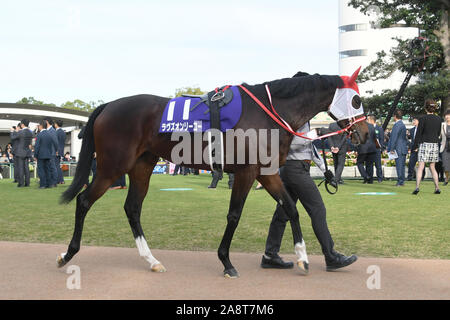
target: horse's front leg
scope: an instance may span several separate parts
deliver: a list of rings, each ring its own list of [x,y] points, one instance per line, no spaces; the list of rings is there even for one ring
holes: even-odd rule
[[[229,250],[234,233],[238,225],[245,201],[250,190],[257,175],[256,170],[246,168],[245,170],[241,170],[235,173],[235,175],[231,197],[230,202],[229,211],[227,217],[227,224],[226,229],[218,250],[218,256],[224,266],[224,276],[230,278],[240,277],[237,271],[233,266],[229,258]]]
[[[289,219],[292,231],[294,243],[294,250],[297,257],[297,265],[299,269],[303,274],[307,274],[309,269],[309,263],[306,251],[306,246],[302,236],[299,220],[299,215],[295,203],[285,188],[278,173],[273,175],[260,175],[257,179],[283,210],[286,215]]]

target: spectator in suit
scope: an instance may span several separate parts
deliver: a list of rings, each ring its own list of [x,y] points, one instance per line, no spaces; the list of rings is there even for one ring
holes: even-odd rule
[[[52,177],[52,172],[54,169],[54,160],[56,155],[56,151],[58,147],[58,143],[56,137],[56,135],[52,134],[47,126],[51,126],[44,119],[41,123],[43,129],[41,131],[38,135],[36,140],[35,149],[35,158],[37,158],[38,164],[38,168],[40,167],[40,189],[46,188],[57,187],[53,175]]]
[[[344,167],[345,167],[346,155],[348,147],[347,140],[347,133],[331,136],[327,139],[332,153],[335,172],[335,178],[338,184],[342,184],[344,183],[341,177]],[[334,122],[329,125],[330,132],[335,132],[341,129],[337,123],[338,122]]]
[[[397,153],[397,158],[395,159],[397,176],[397,181],[396,186],[400,187],[404,186],[405,180],[405,171],[406,155],[408,152],[408,142],[406,138],[406,127],[402,120],[403,114],[401,110],[396,110],[394,113],[394,117],[395,123],[392,129],[387,147],[387,152],[393,154]]]
[[[415,168],[418,158],[418,151],[413,148],[415,141],[417,131],[417,127],[419,123],[419,119],[416,115],[412,120],[413,125],[415,125],[408,131],[410,132],[409,137],[410,142],[409,145],[410,153],[410,157],[408,167],[408,172],[407,181],[411,181],[416,179],[416,175]]]
[[[58,146],[55,151],[55,155],[53,159],[51,159],[51,174],[50,172],[51,185],[55,187],[57,186],[57,171],[56,158],[58,151],[59,146]],[[52,137],[53,140],[54,138],[57,142],[57,136],[56,131],[52,124],[54,124],[52,119],[48,117],[49,118],[43,118],[46,123],[46,129],[48,132]]]
[[[438,174],[436,170],[436,164],[439,160],[439,140],[441,132],[441,118],[433,113],[438,109],[437,103],[430,99],[425,100],[425,109],[427,114],[420,119],[418,124],[415,142],[413,148],[418,151],[418,160],[419,164],[416,177],[416,188],[413,192],[415,195],[419,193],[419,189],[422,176],[422,172],[425,167],[425,163],[430,163],[430,168],[435,186],[435,194],[440,194]]]
[[[365,144],[360,144],[358,147],[357,166],[360,173],[364,180],[363,184],[364,183],[373,184],[373,166],[375,161],[376,153],[376,148],[375,139],[376,139],[374,126],[368,122],[369,135],[367,140]]]
[[[27,187],[30,185],[30,181],[29,160],[32,156],[30,147],[32,142],[33,135],[31,131],[28,127],[29,123],[28,119],[23,119],[20,123],[20,130],[18,131],[11,129],[11,138],[15,143],[15,157],[17,165],[14,171],[17,171],[18,187]]]
[[[368,123],[372,124],[373,125],[375,130],[376,146],[375,162],[376,174],[378,183],[381,183],[383,180],[383,175],[381,158],[381,154],[384,148],[384,132],[383,128],[376,123],[376,117],[373,115],[369,115],[368,118]]]
[[[183,168],[180,164],[176,164],[174,170],[173,174],[172,175],[174,176],[179,174],[177,173],[184,174],[184,172]]]
[[[57,184],[64,184],[64,180],[62,171],[60,163],[62,161],[64,154],[64,148],[65,144],[66,134],[62,128],[63,124],[63,120],[56,120],[55,123],[56,134],[58,142],[58,148],[57,155],[55,159],[56,168],[57,172]]]
[[[11,140],[11,149],[10,162],[13,163],[13,170],[14,178],[13,183],[18,183],[18,169],[17,171],[18,165],[18,160],[16,156],[16,147],[18,142],[17,139],[13,140],[12,136],[14,131],[14,133],[17,133],[20,129],[20,122],[16,125],[18,126],[13,126],[13,129],[15,130],[11,130],[10,136]],[[12,154],[12,158],[11,156]]]

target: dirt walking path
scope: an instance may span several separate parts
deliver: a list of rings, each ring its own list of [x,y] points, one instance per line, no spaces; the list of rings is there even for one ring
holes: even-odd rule
[[[227,279],[222,276],[222,266],[215,252],[200,252],[157,250],[151,250],[155,257],[162,262],[167,269],[166,273],[157,274],[150,271],[147,262],[139,257],[137,249],[129,248],[94,247],[83,247],[76,257],[62,269],[56,269],[56,254],[66,251],[66,245],[0,242],[0,299],[186,299],[190,300],[277,299],[293,300],[306,299],[450,299],[450,260],[431,260],[376,258],[360,258],[355,264],[336,272],[326,272],[323,256],[310,256],[310,273],[306,276],[300,275],[295,269],[285,270],[261,269],[260,265],[261,254],[231,252],[231,257],[234,265],[240,273],[240,279]],[[67,282],[74,279],[75,273],[69,274],[67,270],[75,269],[79,267],[81,289],[68,289]],[[286,259],[294,261],[295,255],[284,255]]]

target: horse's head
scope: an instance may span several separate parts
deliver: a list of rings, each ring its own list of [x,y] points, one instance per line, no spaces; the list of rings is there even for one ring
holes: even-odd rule
[[[341,128],[347,128],[351,137],[352,143],[356,145],[365,143],[368,136],[368,127],[366,122],[364,112],[359,93],[359,89],[356,83],[356,79],[361,68],[360,66],[350,77],[346,76],[341,76],[344,84],[341,88],[337,88],[332,102],[328,111],[329,115],[335,120]]]

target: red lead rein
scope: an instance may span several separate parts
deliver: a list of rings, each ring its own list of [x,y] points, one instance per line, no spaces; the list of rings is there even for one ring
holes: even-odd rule
[[[238,86],[249,95],[271,118],[283,128],[290,133],[294,135],[305,139],[312,140],[316,140],[325,138],[345,132],[347,132],[353,125],[366,119],[366,117],[364,116],[358,119],[352,118],[353,121],[345,128],[335,132],[330,133],[314,138],[310,138],[305,136],[306,133],[301,133],[295,132],[285,120],[281,118],[273,106],[270,91],[267,84],[265,86],[266,90],[270,103],[273,113],[255,96],[246,88],[242,85]]]

